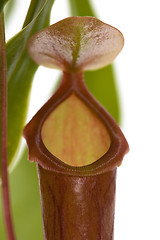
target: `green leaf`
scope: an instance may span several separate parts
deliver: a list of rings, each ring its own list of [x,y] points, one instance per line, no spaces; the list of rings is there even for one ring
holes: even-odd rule
[[[85,81],[89,90],[95,97],[107,110],[114,118],[118,124],[120,121],[120,116],[118,92],[116,88],[114,72],[113,67],[113,65],[110,65],[106,67],[95,71],[93,72],[85,72]],[[98,83],[100,84],[97,84],[97,80],[98,78]]]
[[[2,12],[5,5],[8,1],[9,0],[1,0],[0,5],[0,15],[1,13]]]
[[[87,85],[88,88],[96,98],[109,112],[118,123],[120,123],[120,116],[119,97],[117,91],[116,81],[115,79],[113,66],[108,66],[102,69],[92,72],[86,72],[85,75],[85,81]],[[89,0],[69,0],[70,7],[71,11],[72,16],[96,16],[93,10]],[[96,80],[98,79],[99,81]]]
[[[36,164],[31,164],[28,160],[28,152],[26,147],[21,157],[21,160],[15,169],[10,175],[10,181],[11,197],[13,208],[13,215],[14,223],[17,239],[22,240],[43,240],[43,232],[42,221],[40,201],[39,193],[38,180],[36,168]],[[3,216],[2,212],[1,191],[1,185],[0,188],[0,240],[6,240],[5,234],[5,230],[3,221],[2,216]]]
[[[8,83],[8,162],[11,169],[15,163],[16,159],[16,154],[18,150],[20,143],[22,132],[26,119],[28,107],[29,96],[33,78],[38,66],[29,58],[26,48],[27,41],[31,35],[49,25],[49,20],[51,8],[54,0],[32,0],[30,6],[22,31],[12,38],[7,44],[7,51]]]
[[[91,16],[95,17],[95,14],[89,0],[69,0],[71,12],[72,17],[73,16]]]
[[[9,1],[5,7],[4,11],[5,21],[6,24],[12,13],[12,9],[13,11],[16,4],[16,1],[14,0],[9,0]]]

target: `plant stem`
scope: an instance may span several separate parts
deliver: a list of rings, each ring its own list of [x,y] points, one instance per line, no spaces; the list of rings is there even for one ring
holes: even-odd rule
[[[3,206],[4,218],[7,236],[9,240],[15,240],[15,237],[13,225],[11,214],[10,198],[9,187],[8,175],[7,164],[8,166],[7,157],[7,75],[6,58],[5,39],[4,20],[4,16],[3,12],[0,16],[0,84],[1,94],[0,92],[1,98],[1,160],[2,180],[2,198]]]

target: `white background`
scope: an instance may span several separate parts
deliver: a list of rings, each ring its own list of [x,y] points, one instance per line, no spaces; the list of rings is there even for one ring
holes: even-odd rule
[[[125,38],[125,47],[115,61],[117,80],[120,93],[122,111],[123,115],[121,127],[130,145],[130,152],[124,159],[122,166],[118,169],[115,226],[115,240],[160,240],[160,233],[159,229],[160,219],[160,148],[160,107],[160,42],[160,25],[159,0],[154,0],[150,1],[146,0],[137,0],[133,1],[121,0],[92,0],[98,17],[103,21],[119,29],[123,34]],[[45,101],[53,83],[59,73],[55,70],[45,69],[41,67],[37,73],[33,88],[32,97],[31,95],[32,103],[28,120],[38,110]],[[29,4],[28,0],[23,1],[17,0],[17,5],[16,22],[15,16],[11,19],[7,29],[7,39],[21,29],[23,19],[27,10]],[[69,12],[67,4],[67,0],[57,0],[54,5],[51,18],[51,23],[55,22],[69,16]]]

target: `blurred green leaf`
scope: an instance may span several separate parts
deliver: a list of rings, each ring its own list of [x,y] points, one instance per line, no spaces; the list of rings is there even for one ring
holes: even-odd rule
[[[8,1],[9,0],[1,0],[0,5],[0,15],[5,5]]]
[[[71,12],[72,17],[73,16],[91,16],[95,17],[95,14],[89,0],[69,0]]]
[[[21,157],[21,160],[14,171],[10,175],[10,181],[11,197],[13,208],[13,215],[14,223],[17,239],[18,240],[43,240],[43,232],[42,221],[40,201],[39,193],[38,180],[36,168],[36,164],[32,164],[27,160],[28,156],[28,152],[26,147]],[[4,225],[2,217],[1,190],[0,186],[0,240],[6,240],[5,233]]]
[[[16,1],[14,0],[9,0],[9,1],[5,7],[4,11],[5,19],[5,24],[6,22],[9,18],[12,13],[12,11],[14,8],[16,4],[15,5]]]
[[[113,65],[110,65],[106,67],[92,72],[85,72],[85,81],[89,90],[95,97],[107,110],[113,117],[116,121],[118,123],[120,123],[120,111],[118,94],[115,82],[115,78],[114,74]]]
[[[11,168],[15,163],[16,159],[16,155],[19,146],[23,128],[25,123],[28,107],[29,96],[33,78],[38,66],[30,59],[27,53],[26,46],[28,40],[30,36],[39,31],[43,28],[49,25],[50,12],[53,4],[54,0],[32,0],[23,27],[22,31],[12,38],[7,44],[7,52],[8,84],[8,162]]]
[[[109,66],[99,70],[87,72],[85,74],[85,81],[87,85],[88,88],[95,97],[108,111],[119,124],[120,120],[120,116],[119,101],[118,96],[115,79],[114,73],[113,66],[109,65]],[[93,10],[89,0],[69,0],[71,12],[72,16],[94,16],[95,18],[95,14]]]

